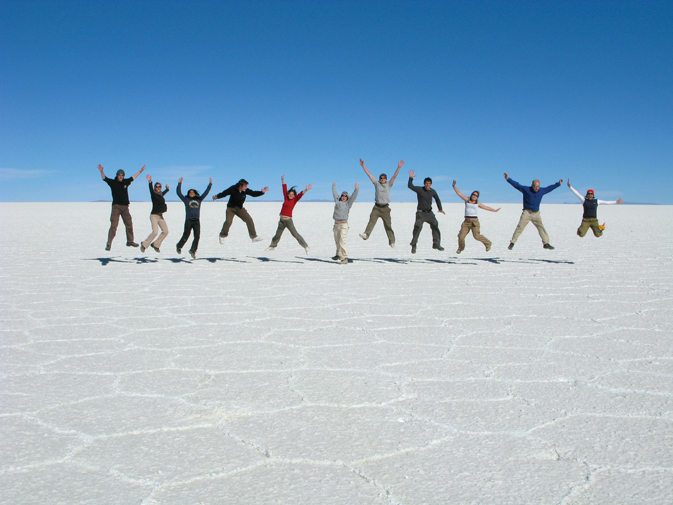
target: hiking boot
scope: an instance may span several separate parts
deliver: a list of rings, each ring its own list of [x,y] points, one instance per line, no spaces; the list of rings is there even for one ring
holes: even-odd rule
[[[332,260],[337,261],[340,259],[338,255],[334,255],[336,256],[332,257]]]
[[[261,237],[257,236],[258,237],[252,238],[252,242],[254,243],[259,242],[263,240]]]
[[[508,247],[508,250],[512,250],[514,248],[514,244],[515,243],[511,242]]]
[[[138,244],[134,242],[130,241],[126,243],[126,246],[131,247],[139,247],[139,244]]]
[[[105,251],[109,251],[111,250],[111,246],[110,244],[106,244]]]
[[[442,247],[440,246],[433,246],[433,250],[434,249],[441,251],[442,251],[446,250]]]
[[[160,253],[160,249],[153,244],[151,244],[150,247],[151,247],[156,251],[154,252]]]
[[[344,265],[348,264],[348,260],[349,259],[346,258],[342,259],[339,263],[340,265]]]
[[[543,246],[544,249],[553,250],[555,249],[551,244],[547,243]]]
[[[414,254],[416,253],[416,245],[412,245],[411,253]]]
[[[491,245],[487,246],[486,247],[486,252],[490,251],[491,247]]]
[[[181,254],[181,248],[178,246],[176,246],[176,250],[178,254]]]
[[[220,235],[219,236],[219,242],[220,244],[224,244],[224,239],[227,237]]]
[[[189,253],[192,259],[196,259],[195,252],[190,250]]]
[[[270,246],[265,249],[267,251],[272,251],[276,249],[276,247],[274,246]]]
[[[310,247],[308,246],[306,246],[305,249],[306,254],[309,255],[310,253]]]
[[[144,253],[146,249],[144,245],[141,243],[140,247],[140,251]]]
[[[361,234],[358,235],[364,240],[367,240],[368,239],[368,235],[365,233],[363,233]]]

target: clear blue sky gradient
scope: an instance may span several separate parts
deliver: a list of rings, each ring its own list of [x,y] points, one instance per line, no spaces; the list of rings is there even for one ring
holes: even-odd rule
[[[314,184],[308,199],[331,199],[331,182],[350,192],[355,181],[363,185],[362,201],[373,200],[373,191],[357,160],[362,157],[372,173],[392,175],[400,158],[406,161],[392,194],[394,201],[414,201],[414,194],[406,188],[407,170],[414,169],[421,178],[431,176],[443,201],[458,201],[450,186],[453,178],[464,193],[479,188],[483,203],[520,202],[521,195],[504,181],[503,171],[522,184],[539,177],[543,186],[568,177],[578,190],[595,189],[598,198],[662,204],[673,204],[673,2],[669,1],[409,1],[60,1],[0,1],[0,201],[77,201],[110,200],[110,190],[101,180],[96,166],[100,163],[111,178],[120,167],[132,175],[145,163],[148,169],[130,189],[131,200],[150,200],[144,175],[171,186],[171,198],[180,175],[186,186],[203,190],[212,176],[216,193],[244,177],[253,189],[271,186],[265,200],[280,200],[280,175],[291,185]],[[544,198],[547,203],[577,202],[565,185]]]

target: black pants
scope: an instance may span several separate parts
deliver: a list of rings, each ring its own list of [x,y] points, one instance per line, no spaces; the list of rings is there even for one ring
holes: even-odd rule
[[[413,236],[411,244],[412,246],[417,244],[418,238],[424,223],[429,223],[431,228],[433,241],[433,247],[440,247],[441,236],[437,220],[433,212],[427,212],[417,211],[415,224],[413,230]]]
[[[177,247],[181,249],[187,241],[190,235],[190,233],[193,229],[194,237],[190,251],[195,253],[197,250],[200,237],[200,219],[187,219],[185,222],[183,235],[177,245]]]

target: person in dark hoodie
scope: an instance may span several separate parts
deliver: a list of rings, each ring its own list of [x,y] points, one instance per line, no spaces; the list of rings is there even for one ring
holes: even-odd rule
[[[595,195],[592,189],[587,190],[586,197],[584,197],[570,185],[570,182],[568,178],[567,184],[570,189],[581,201],[584,209],[582,222],[577,231],[577,235],[580,237],[584,237],[590,228],[591,228],[595,237],[601,237],[605,228],[605,222],[600,226],[597,216],[597,209],[598,205],[613,204],[619,204],[623,203],[623,199],[621,198],[615,201],[608,201],[595,199]]]
[[[112,242],[115,236],[120,216],[124,222],[127,240],[126,245],[130,247],[138,247],[138,244],[134,242],[134,237],[132,219],[129,210],[130,203],[128,193],[128,186],[145,170],[145,165],[135,174],[129,178],[125,178],[125,172],[121,169],[117,171],[114,179],[106,178],[103,167],[99,163],[98,167],[101,177],[110,187],[113,199],[110,219],[111,225],[109,229],[107,242],[105,250],[110,252]]]
[[[507,182],[523,194],[523,210],[518,224],[510,241],[508,249],[512,250],[518,238],[529,222],[532,222],[537,229],[543,244],[543,248],[551,250],[555,249],[549,242],[549,237],[542,222],[539,209],[542,197],[560,186],[563,181],[561,178],[558,183],[542,188],[540,186],[540,180],[534,179],[530,187],[523,186],[509,177],[507,173],[503,173]]]
[[[146,176],[149,184],[149,188],[152,204],[152,208],[150,216],[152,231],[145,241],[141,242],[140,250],[143,252],[150,246],[159,254],[161,244],[168,234],[168,228],[162,214],[167,211],[167,206],[164,197],[169,190],[168,184],[162,193],[162,185],[158,182],[153,185],[151,175]],[[161,233],[157,239],[153,242],[151,241],[157,236],[159,227],[161,229]]]
[[[229,196],[229,200],[227,204],[226,219],[219,235],[219,240],[220,244],[224,244],[224,240],[228,235],[229,229],[233,221],[234,216],[237,216],[246,223],[249,235],[253,242],[258,242],[263,239],[257,236],[253,220],[247,211],[243,206],[247,195],[254,197],[262,196],[269,188],[265,187],[260,191],[255,191],[248,189],[248,181],[241,179],[235,184],[218,194],[212,197],[214,201]]]
[[[198,191],[194,189],[190,189],[186,197],[181,193],[181,184],[184,178],[180,178],[177,188],[177,195],[184,203],[186,212],[184,230],[182,237],[176,246],[177,253],[181,255],[181,249],[187,241],[192,230],[194,234],[192,245],[189,251],[190,255],[194,260],[200,237],[200,215],[201,203],[208,194],[212,186],[212,178],[209,179],[209,183],[203,195],[199,195]]]

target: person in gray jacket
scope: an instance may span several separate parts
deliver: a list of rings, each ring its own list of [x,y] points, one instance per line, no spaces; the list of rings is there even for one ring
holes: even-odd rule
[[[360,159],[360,163],[365,172],[374,185],[375,189],[375,204],[370,214],[370,218],[364,233],[359,235],[363,240],[367,240],[370,236],[379,218],[383,221],[384,228],[387,235],[390,247],[395,248],[395,236],[391,224],[391,211],[389,205],[391,201],[390,192],[396,178],[404,163],[403,159],[399,162],[396,170],[392,178],[389,181],[386,174],[380,174],[378,182],[367,169],[362,159]]]
[[[346,190],[339,195],[336,189],[336,182],[334,182],[332,188],[333,195],[335,202],[333,217],[335,223],[333,229],[336,246],[336,254],[332,259],[336,261],[340,261],[340,264],[348,264],[348,258],[346,240],[349,226],[347,222],[350,210],[359,192],[359,185],[355,182],[355,190],[350,198]]]

